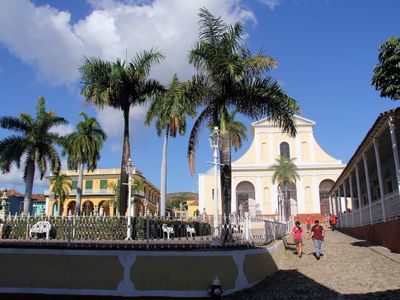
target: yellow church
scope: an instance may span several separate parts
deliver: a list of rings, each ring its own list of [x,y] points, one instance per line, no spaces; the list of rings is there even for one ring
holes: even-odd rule
[[[83,180],[81,206],[80,212],[84,215],[108,215],[112,216],[116,214],[117,210],[116,191],[119,187],[120,169],[97,169],[92,172],[84,171]],[[136,172],[133,176],[132,196],[134,197],[134,216],[143,215],[148,211],[151,215],[158,214],[159,209],[160,195],[159,189],[144,177],[140,170],[136,170]],[[67,199],[62,203],[60,212],[57,206],[57,200],[51,192],[52,188],[52,176],[49,177],[49,190],[45,191],[46,201],[46,215],[61,215],[66,216],[70,212],[75,211],[77,187],[78,175],[76,171],[67,170],[60,173],[66,175],[70,178],[72,188]]]
[[[253,138],[252,144],[244,155],[237,160],[232,162],[232,189],[231,214],[241,215],[246,212],[252,217],[269,217],[278,218],[296,216],[302,219],[308,214],[318,214],[327,215],[330,211],[328,193],[345,167],[341,160],[335,159],[323,150],[314,138],[313,129],[316,123],[299,115],[295,115],[295,121],[297,128],[297,134],[295,138],[284,133],[267,118],[251,124],[251,131]],[[295,158],[294,162],[298,169],[299,180],[289,186],[288,191],[288,200],[283,196],[284,188],[272,182],[273,171],[272,167],[280,156],[284,156],[288,158]],[[199,209],[201,213],[213,214],[214,173],[211,169],[208,173],[199,174],[198,180],[199,196]],[[221,189],[218,185],[219,213],[221,212]]]

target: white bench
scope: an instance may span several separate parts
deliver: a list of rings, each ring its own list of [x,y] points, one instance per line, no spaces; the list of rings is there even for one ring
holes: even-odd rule
[[[29,233],[30,233],[30,238],[32,238],[32,234],[37,233],[35,234],[42,233],[46,233],[46,239],[49,239],[50,232],[51,228],[51,224],[47,221],[40,221],[35,224],[31,226]]]
[[[190,225],[186,225],[186,231],[187,235],[190,234],[190,237],[193,237],[193,235],[196,235],[196,232],[194,228],[189,226]]]
[[[164,223],[163,225],[162,223],[163,238],[165,233],[167,234],[167,239],[170,239],[170,234],[174,235],[174,231],[173,227],[168,227],[167,224]]]

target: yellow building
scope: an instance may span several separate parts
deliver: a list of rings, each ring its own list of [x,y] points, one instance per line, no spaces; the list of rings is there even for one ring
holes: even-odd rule
[[[247,152],[240,158],[232,163],[232,191],[231,212],[236,215],[247,211],[252,217],[259,216],[293,216],[305,214],[329,214],[329,202],[328,193],[345,166],[342,162],[328,155],[318,144],[313,134],[314,121],[296,115],[295,120],[297,127],[297,134],[294,138],[281,132],[280,128],[274,125],[268,118],[252,123],[251,130],[253,137],[253,141]],[[281,154],[289,158],[296,158],[295,163],[297,165],[300,178],[296,183],[289,186],[289,194],[290,201],[283,201],[283,188],[272,182],[273,171],[272,167]],[[199,174],[199,210],[208,214],[214,214],[213,206],[214,174],[212,168],[207,174]],[[221,189],[218,185],[218,199],[221,199]],[[220,215],[221,213],[221,201],[218,201]]]
[[[81,213],[85,215],[115,215],[117,211],[116,194],[116,190],[119,186],[120,174],[120,169],[98,169],[92,172],[84,171],[83,180],[81,206]],[[159,189],[146,179],[140,171],[136,169],[136,174],[133,176],[134,184],[132,188],[132,195],[134,198],[134,203],[135,215],[144,215],[147,209],[152,215],[157,214],[159,210],[160,194]],[[75,209],[78,176],[78,172],[69,170],[60,172],[70,177],[72,184],[72,188],[67,199],[63,203],[61,207],[61,215],[65,216],[71,211],[72,213]],[[59,215],[57,205],[57,201],[51,193],[52,178],[50,175],[49,179],[50,183],[49,190],[45,191],[46,199],[46,211],[48,215]]]

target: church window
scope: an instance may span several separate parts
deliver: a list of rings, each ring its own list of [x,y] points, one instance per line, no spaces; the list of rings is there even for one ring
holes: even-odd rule
[[[282,157],[286,157],[284,158],[290,159],[290,151],[289,144],[286,142],[282,142],[280,145],[280,156]]]

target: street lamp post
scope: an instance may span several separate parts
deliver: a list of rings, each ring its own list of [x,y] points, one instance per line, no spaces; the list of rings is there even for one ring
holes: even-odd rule
[[[214,166],[214,191],[213,195],[214,209],[214,235],[212,245],[216,245],[214,246],[220,245],[219,237],[219,233],[218,229],[219,229],[218,219],[219,215],[218,210],[218,174],[217,169],[220,164],[218,162],[218,152],[221,142],[222,139],[220,135],[218,127],[214,127],[213,131],[209,137],[210,147],[214,150],[213,155],[213,162],[211,162]]]
[[[127,185],[128,185],[128,214],[127,231],[127,235],[126,240],[131,240],[132,238],[132,221],[131,223],[132,213],[131,207],[132,205],[132,190],[133,180],[132,176],[135,174],[136,170],[135,166],[132,161],[130,157],[125,168],[129,178]]]

